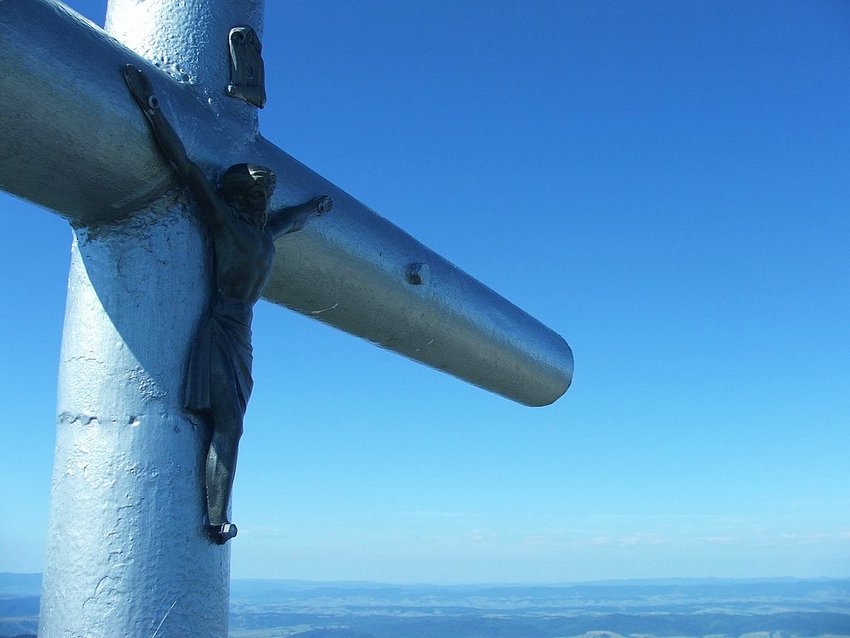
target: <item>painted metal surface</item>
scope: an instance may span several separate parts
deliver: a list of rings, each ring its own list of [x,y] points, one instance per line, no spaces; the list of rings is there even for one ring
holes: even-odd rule
[[[10,150],[0,158],[0,187],[59,212],[77,225],[98,225],[118,220],[149,204],[175,184],[170,169],[161,162],[142,118],[129,100],[119,71],[127,61],[147,69],[165,109],[186,143],[190,156],[207,170],[210,179],[232,162],[264,163],[281,176],[272,206],[292,205],[324,193],[334,197],[334,212],[310,223],[304,230],[279,240],[277,261],[265,298],[527,405],[545,405],[557,399],[570,385],[573,367],[572,353],[563,338],[433,252],[388,221],[257,134],[252,105],[224,96],[229,77],[228,56],[207,60],[191,56],[184,60],[153,52],[170,37],[188,46],[193,43],[180,33],[143,35],[133,25],[153,24],[144,10],[179,19],[181,9],[192,21],[219,17],[211,5],[223,5],[225,18],[244,6],[252,13],[242,23],[259,30],[260,2],[230,0],[181,2],[122,0],[112,3],[108,23],[124,39],[162,66],[162,72],[53,0],[0,2],[0,69],[4,69],[4,89],[0,94],[0,145]],[[223,27],[205,27],[201,39],[206,45]],[[413,284],[407,275],[416,263],[425,275]],[[45,184],[45,173],[67,186],[56,191]],[[231,22],[222,36],[225,43]]]
[[[73,246],[59,374],[56,444],[46,564],[43,579],[39,633],[40,638],[92,638],[170,636],[193,638],[223,638],[227,636],[230,548],[210,543],[204,525],[202,457],[207,429],[181,409],[185,360],[195,323],[203,307],[209,273],[205,271],[204,245],[196,220],[178,203],[93,231],[77,229]]]

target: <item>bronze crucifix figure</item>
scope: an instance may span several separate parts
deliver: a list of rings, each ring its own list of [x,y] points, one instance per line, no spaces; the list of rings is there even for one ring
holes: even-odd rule
[[[275,238],[301,229],[311,217],[328,213],[334,204],[329,196],[322,196],[300,205],[267,212],[268,205],[275,187],[275,176],[269,168],[245,163],[231,166],[224,171],[217,190],[207,179],[201,168],[190,159],[180,138],[160,108],[149,79],[140,69],[128,64],[123,70],[124,78],[134,99],[144,114],[163,155],[189,190],[197,205],[197,210],[211,234],[213,285],[210,304],[196,331],[186,372],[184,407],[207,420],[210,430],[205,470],[207,529],[212,542],[223,544],[237,534],[237,528],[227,517],[245,411],[253,387],[251,329],[253,308],[267,284],[275,256]]]

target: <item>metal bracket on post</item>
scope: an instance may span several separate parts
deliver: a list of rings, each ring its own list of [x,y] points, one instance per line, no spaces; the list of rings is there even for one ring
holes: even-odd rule
[[[232,28],[229,34],[230,66],[230,82],[226,88],[226,95],[240,99],[262,109],[266,101],[264,70],[264,65],[261,53],[262,45],[254,29],[246,26]]]

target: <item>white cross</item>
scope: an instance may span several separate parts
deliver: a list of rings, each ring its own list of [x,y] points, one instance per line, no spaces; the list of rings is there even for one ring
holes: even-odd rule
[[[42,601],[41,636],[153,635],[226,636],[229,547],[212,546],[198,529],[203,509],[199,451],[205,430],[179,408],[186,353],[205,298],[208,274],[202,230],[188,210],[192,204],[176,185],[122,79],[121,70],[128,62],[145,69],[192,157],[213,178],[224,166],[245,161],[270,166],[279,177],[273,206],[292,205],[327,192],[335,199],[334,213],[312,221],[303,231],[278,241],[278,260],[264,297],[523,403],[540,406],[556,399],[570,386],[572,353],[560,337],[259,136],[255,107],[225,94],[231,80],[226,38],[234,25],[263,30],[261,0],[110,0],[106,29],[123,47],[52,0],[8,0],[0,3],[0,69],[4,74],[0,103],[0,186],[63,215],[76,227],[61,362],[51,535]]]

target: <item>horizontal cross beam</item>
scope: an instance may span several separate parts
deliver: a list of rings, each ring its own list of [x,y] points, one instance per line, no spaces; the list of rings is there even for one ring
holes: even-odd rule
[[[120,71],[128,62],[146,71],[161,102],[186,143],[189,155],[213,177],[222,167],[243,161],[266,165],[280,176],[272,207],[286,206],[326,193],[334,197],[333,213],[311,221],[303,230],[278,240],[278,257],[264,298],[526,405],[544,405],[555,401],[570,385],[573,366],[572,352],[560,336],[257,134],[247,143],[228,127],[217,100],[210,100],[197,85],[176,81],[55,0],[0,1],[0,71],[4,80],[0,103],[0,187],[61,214],[76,226],[97,226],[125,218],[177,185],[170,168],[163,162],[147,126],[128,93]]]

